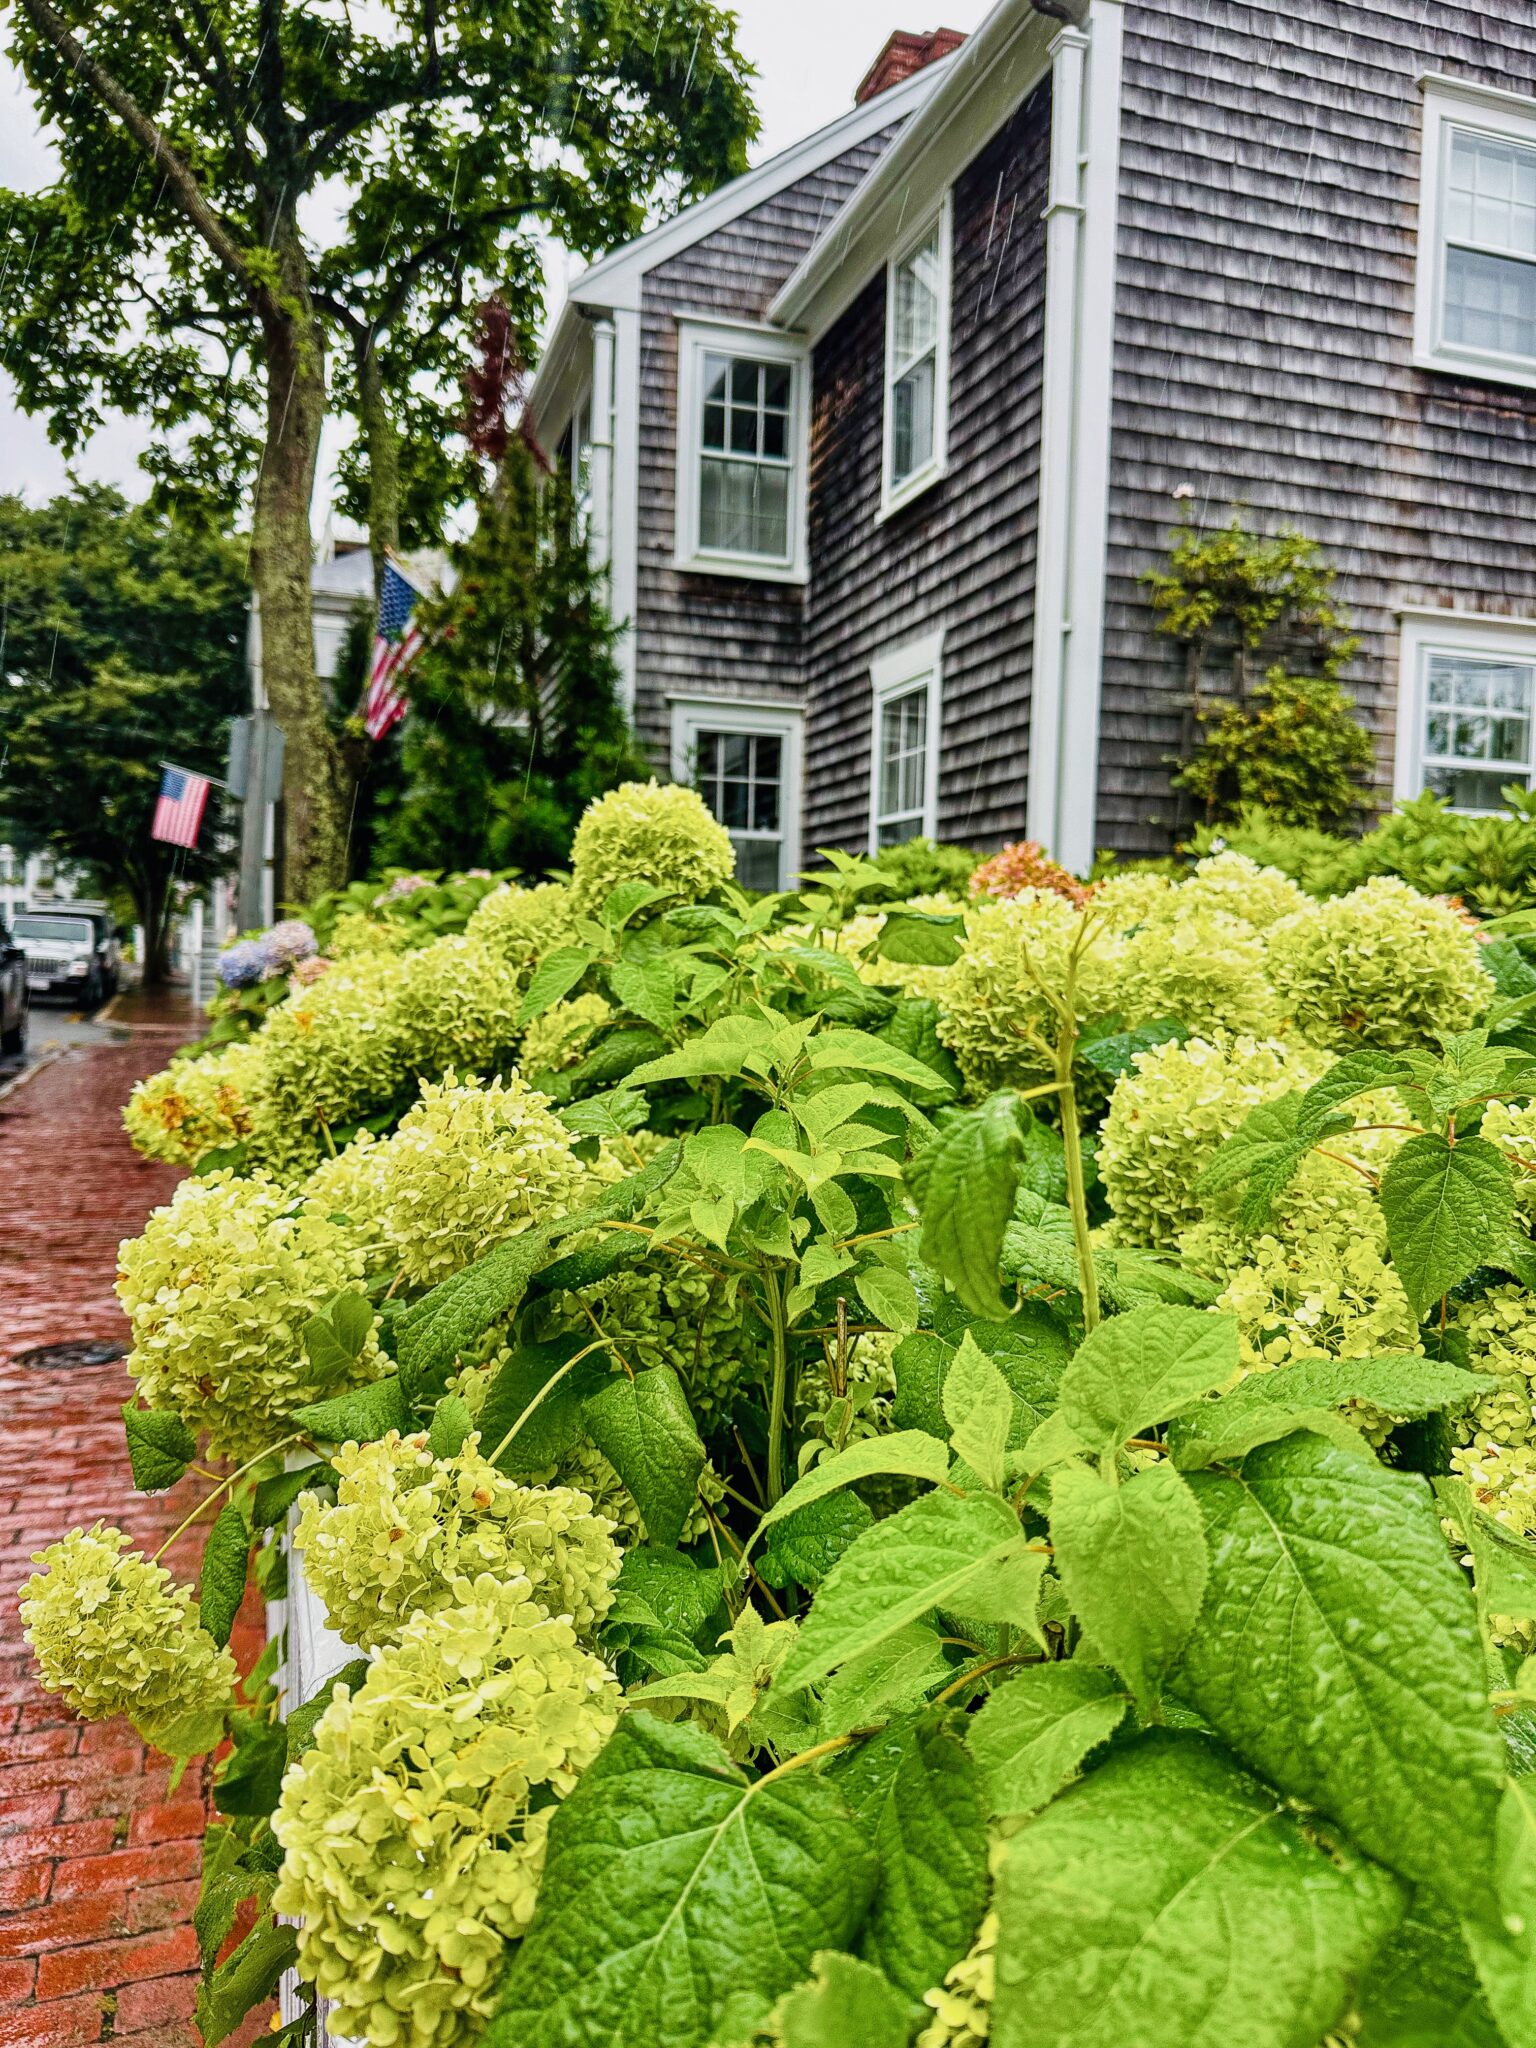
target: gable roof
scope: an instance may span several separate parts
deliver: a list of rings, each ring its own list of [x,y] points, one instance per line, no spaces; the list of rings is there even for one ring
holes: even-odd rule
[[[562,426],[576,392],[570,386],[583,311],[638,310],[644,275],[897,122],[906,121],[931,100],[956,57],[939,59],[879,94],[633,240],[614,249],[584,270],[571,286],[546,345],[529,397],[536,419],[546,412],[555,425]]]
[[[905,223],[916,223],[1047,72],[1051,44],[1067,23],[1038,9],[1031,0],[999,0],[990,15],[955,55],[944,61],[935,88],[774,299],[767,316],[773,324],[819,336],[843,312],[900,241]],[[1087,21],[1092,0],[1063,0],[1077,26]]]

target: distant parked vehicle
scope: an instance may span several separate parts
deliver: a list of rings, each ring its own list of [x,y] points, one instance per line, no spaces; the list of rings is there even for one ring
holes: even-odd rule
[[[25,1053],[27,1041],[29,1016],[28,957],[0,920],[0,1056],[16,1057]]]
[[[72,906],[39,911],[29,910],[15,914],[15,938],[25,954],[27,983],[31,996],[60,996],[86,1009],[95,1009],[117,991],[120,978],[120,953],[114,924],[108,911]]]

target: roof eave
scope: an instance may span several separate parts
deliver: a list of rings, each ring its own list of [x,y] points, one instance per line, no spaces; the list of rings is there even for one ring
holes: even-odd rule
[[[1037,10],[1030,0],[1001,0],[979,30],[944,64],[945,76],[849,202],[830,231],[812,249],[772,302],[767,318],[775,325],[818,338],[842,313],[886,260],[907,223],[922,215],[1047,72],[1050,46],[1066,24]],[[1078,26],[1086,23],[1092,0],[1063,0]]]

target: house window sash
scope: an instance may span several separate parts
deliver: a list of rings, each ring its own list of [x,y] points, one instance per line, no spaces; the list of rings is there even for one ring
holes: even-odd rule
[[[696,699],[672,702],[672,771],[675,779],[695,788],[730,836],[737,855],[737,879],[746,887],[767,892],[791,887],[800,865],[802,713],[794,706]]]
[[[888,263],[881,517],[886,517],[933,484],[946,470],[952,281],[952,207],[947,193],[937,213],[913,234]]]
[[[940,629],[877,657],[871,669],[873,695],[871,745],[869,850],[873,852],[918,836],[937,836],[938,775],[942,720],[942,633]]]
[[[807,365],[803,346],[794,338],[766,330],[699,321],[679,322],[677,497],[675,565],[681,569],[781,581],[805,580],[806,491],[808,432]]]

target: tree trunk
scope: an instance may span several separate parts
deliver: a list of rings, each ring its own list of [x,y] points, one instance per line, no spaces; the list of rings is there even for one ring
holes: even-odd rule
[[[151,852],[142,868],[136,868],[129,879],[129,888],[138,922],[144,934],[144,952],[140,967],[141,986],[149,991],[164,988],[169,980],[169,878]]]
[[[357,344],[356,358],[360,419],[367,457],[368,479],[368,527],[376,602],[382,598],[384,564],[389,551],[398,551],[400,485],[398,432],[392,416],[377,355],[375,338],[369,335]]]
[[[283,273],[283,311],[265,323],[266,437],[257,485],[252,548],[252,574],[260,605],[263,680],[271,709],[286,738],[284,785],[286,884],[291,897],[302,901],[343,880],[345,822],[336,759],[314,656],[311,587],[312,551],[310,507],[325,410],[324,341],[309,303],[302,251],[294,231],[279,250]]]

